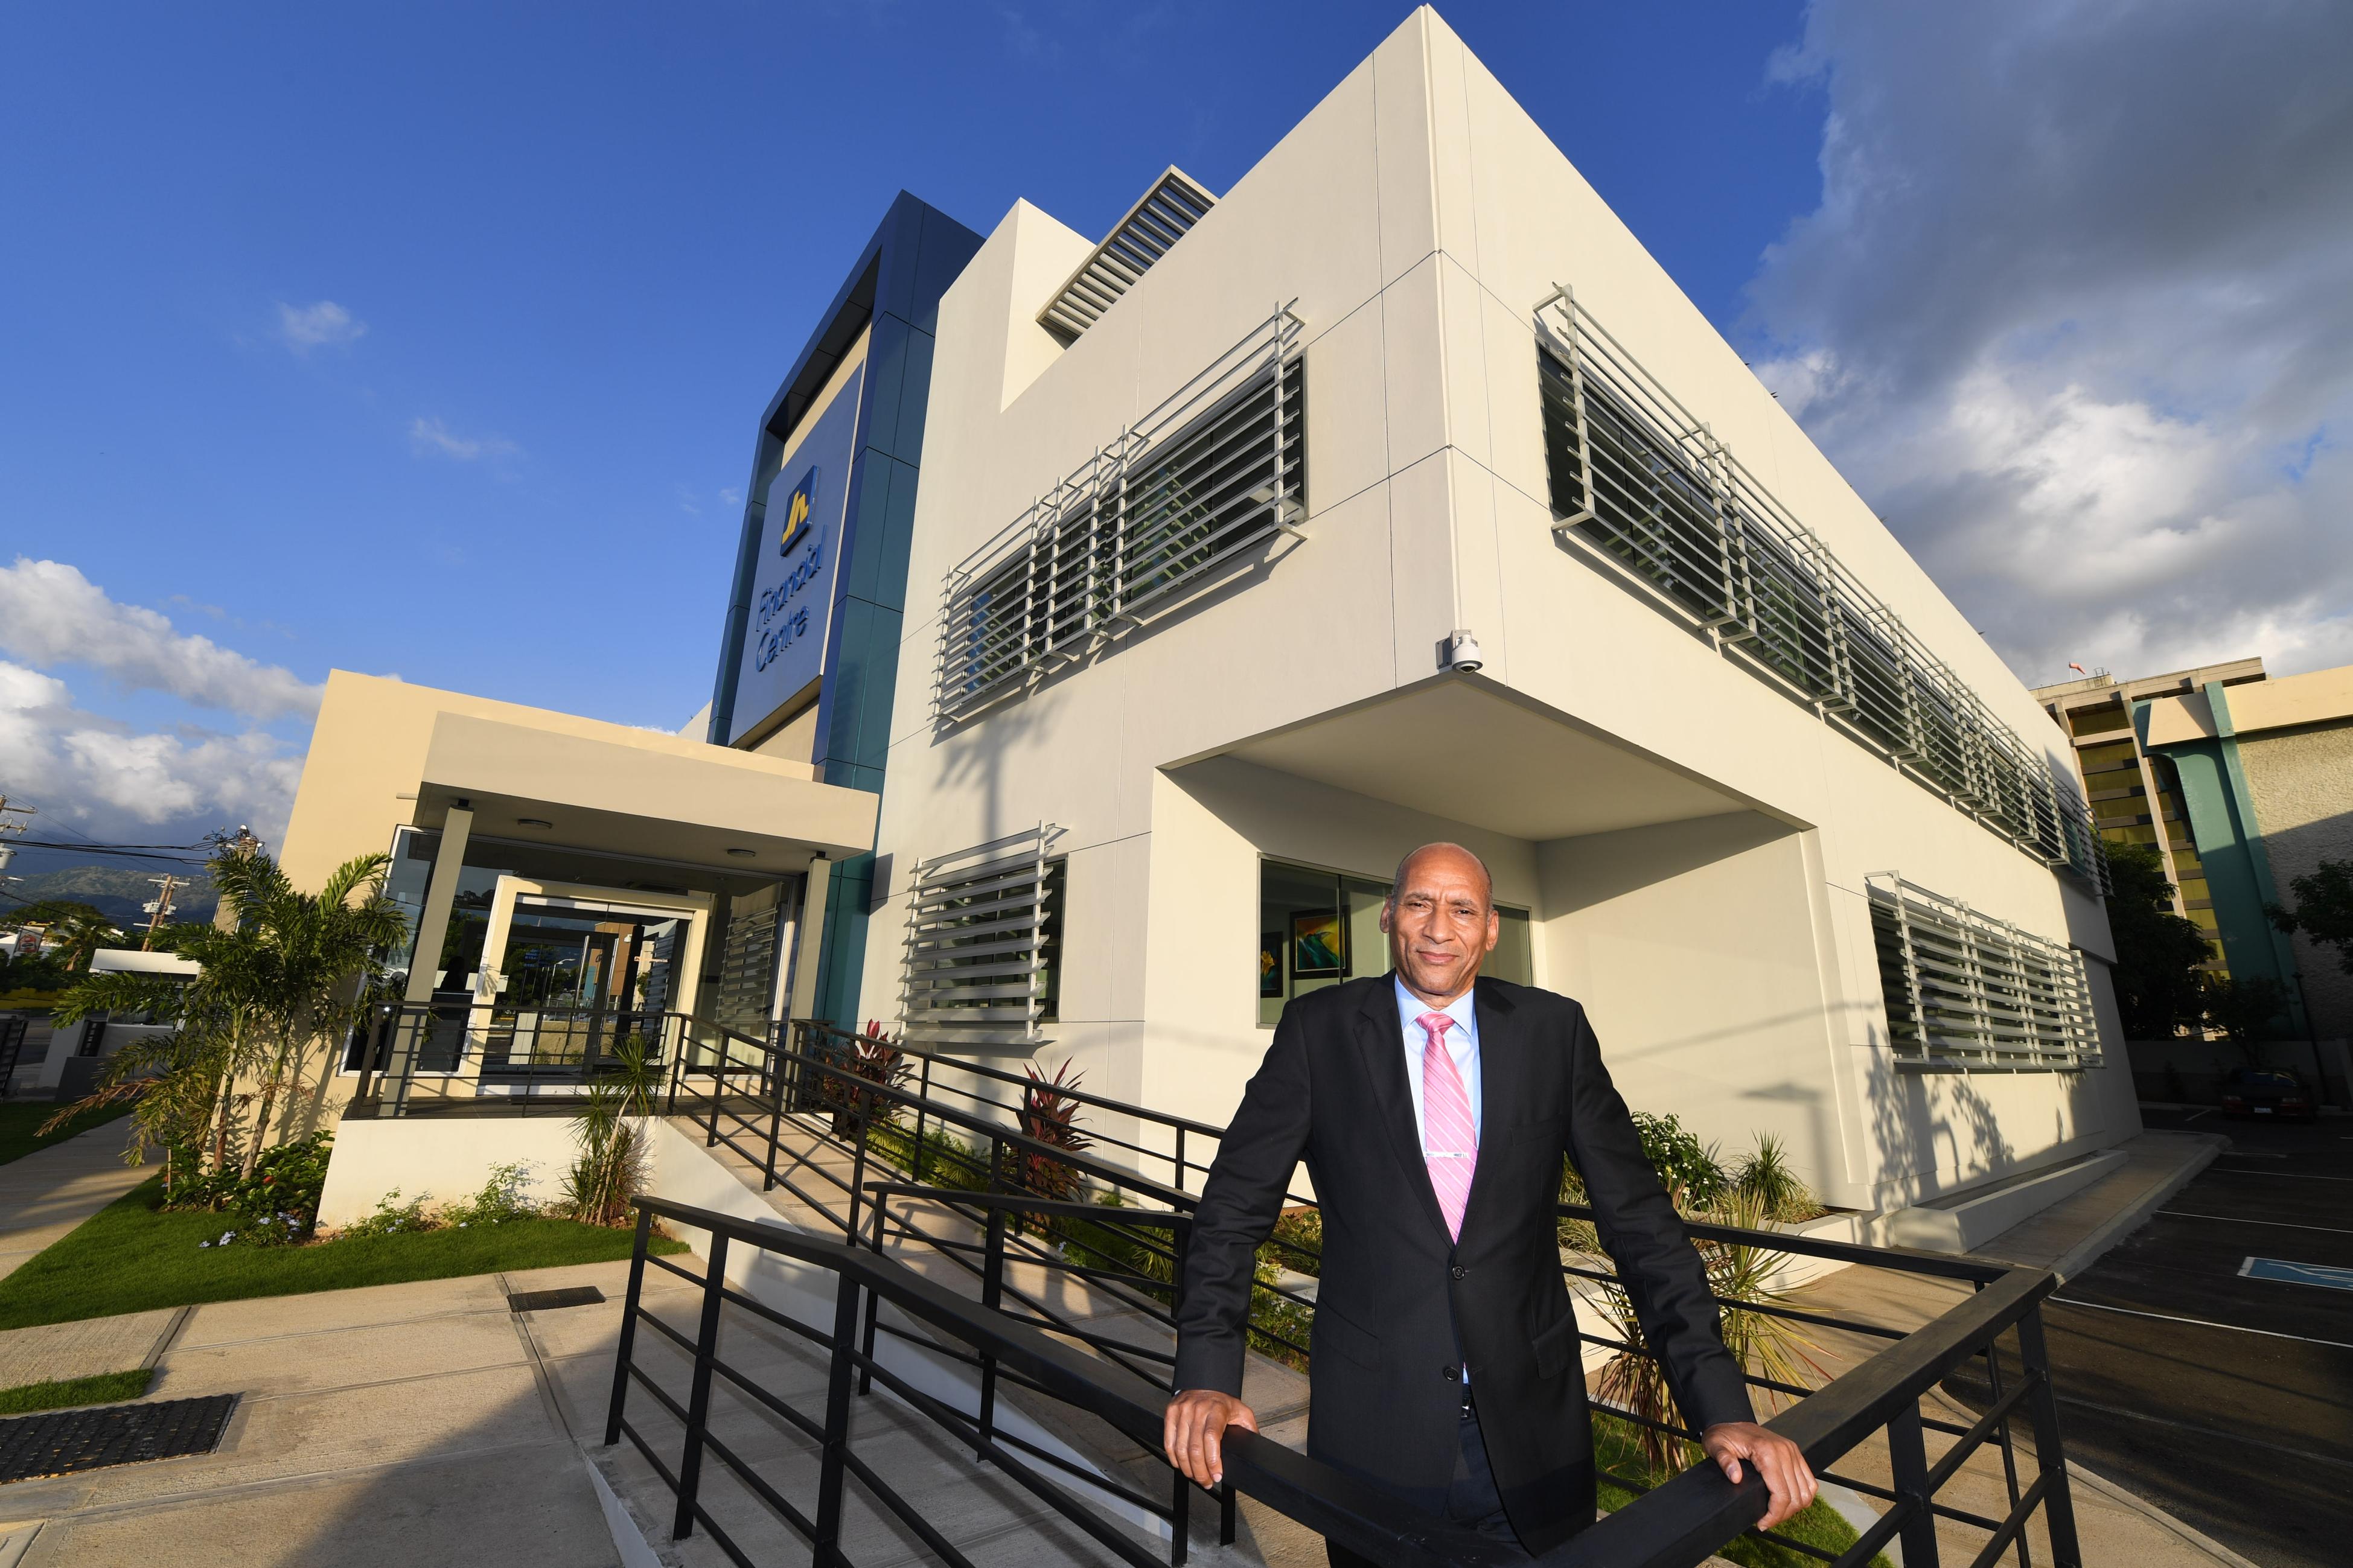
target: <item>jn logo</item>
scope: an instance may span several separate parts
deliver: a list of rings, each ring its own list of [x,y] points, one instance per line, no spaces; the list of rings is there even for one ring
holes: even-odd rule
[[[818,470],[813,465],[795,487],[786,504],[779,542],[779,555],[789,555],[808,536]]]

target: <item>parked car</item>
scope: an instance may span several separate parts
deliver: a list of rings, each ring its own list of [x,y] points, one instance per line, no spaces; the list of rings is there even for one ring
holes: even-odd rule
[[[2316,1101],[2296,1075],[2282,1069],[2242,1068],[2231,1071],[2222,1082],[2221,1103],[2226,1115],[2283,1119],[2316,1120]]]

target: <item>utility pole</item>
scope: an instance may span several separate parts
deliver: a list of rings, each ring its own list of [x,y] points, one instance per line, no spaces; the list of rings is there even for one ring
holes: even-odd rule
[[[0,835],[25,833],[27,824],[5,820],[9,814],[34,815],[37,812],[35,807],[9,805],[5,794],[0,794]],[[0,837],[0,873],[5,873],[16,852],[15,848]]]
[[[234,836],[216,833],[206,837],[216,853],[225,853],[243,858],[263,848],[263,841],[251,832],[249,826],[240,825]],[[212,921],[216,929],[225,931],[235,930],[237,916],[229,901],[223,898],[216,906]]]
[[[142,944],[142,951],[151,950],[156,933],[171,913],[174,889],[182,885],[176,875],[168,873],[161,877],[148,879],[161,888],[158,900],[146,903],[143,907],[151,915],[146,936]]]

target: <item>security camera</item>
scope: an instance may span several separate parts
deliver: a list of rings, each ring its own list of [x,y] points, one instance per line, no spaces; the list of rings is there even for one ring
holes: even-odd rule
[[[1458,673],[1474,673],[1482,667],[1483,659],[1480,645],[1469,629],[1457,629],[1443,642],[1440,663]]]

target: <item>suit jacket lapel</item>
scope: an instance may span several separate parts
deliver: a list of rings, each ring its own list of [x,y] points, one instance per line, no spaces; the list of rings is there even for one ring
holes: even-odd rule
[[[1403,1053],[1404,1039],[1393,982],[1386,978],[1369,989],[1367,999],[1354,1018],[1354,1034],[1381,1121],[1407,1176],[1408,1190],[1417,1194],[1419,1209],[1443,1239],[1446,1234],[1444,1217],[1429,1180],[1428,1167],[1414,1118]]]
[[[1514,1005],[1491,983],[1482,980],[1474,985],[1474,1003],[1478,1034],[1482,1110],[1480,1138],[1482,1153],[1498,1142],[1504,1108],[1523,1104],[1527,1047]],[[1482,1196],[1493,1184],[1493,1164],[1483,1158],[1475,1166],[1472,1188],[1465,1205],[1464,1227],[1466,1232],[1483,1209]]]

